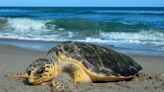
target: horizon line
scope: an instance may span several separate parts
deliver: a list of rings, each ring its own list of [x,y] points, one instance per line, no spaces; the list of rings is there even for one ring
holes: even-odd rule
[[[64,7],[62,8],[67,7],[69,7],[72,8],[70,7],[74,8],[78,7],[76,8],[81,7],[82,7],[86,8],[84,7],[89,8],[95,8],[93,7],[98,8],[98,7],[102,8],[100,7],[105,8],[120,8],[118,7],[123,8],[129,8],[127,7],[132,8],[164,8],[164,6],[0,6],[1,7],[14,7],[12,8],[17,7],[35,7],[33,8],[37,7],[35,8],[40,7],[46,7],[44,8],[48,7],[46,8],[52,8],[50,7],[54,8],[52,7],[56,8],[54,7],[58,8],[62,7],[60,8]]]

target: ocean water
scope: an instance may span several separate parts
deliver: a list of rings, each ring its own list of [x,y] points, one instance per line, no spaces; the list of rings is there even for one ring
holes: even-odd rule
[[[134,7],[124,8],[120,7],[120,8],[115,7],[115,8],[110,7],[108,8],[99,8],[97,7],[93,8],[85,7],[87,8],[82,7],[76,8],[60,7],[0,7],[0,44],[5,44],[12,45],[24,48],[33,49],[35,50],[46,51],[54,46],[58,43],[69,40],[76,41],[91,43],[100,45],[112,48],[124,53],[133,54],[149,54],[164,55],[164,8],[150,8],[152,7],[147,8],[141,7],[143,8],[132,8]]]

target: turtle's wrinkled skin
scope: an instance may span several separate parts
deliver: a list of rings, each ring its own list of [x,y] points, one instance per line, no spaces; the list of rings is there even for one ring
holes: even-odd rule
[[[125,55],[112,50],[107,48],[91,44],[79,42],[70,41],[66,41],[48,51],[48,53],[46,57],[35,60],[32,64],[27,67],[26,72],[27,73],[21,74],[16,74],[15,77],[19,78],[23,78],[27,79],[30,84],[35,85],[40,85],[45,84],[51,82],[52,86],[58,89],[71,88],[75,88],[77,83],[96,82],[106,82],[115,81],[128,80],[132,78],[141,70],[142,70],[142,67],[129,57]]]

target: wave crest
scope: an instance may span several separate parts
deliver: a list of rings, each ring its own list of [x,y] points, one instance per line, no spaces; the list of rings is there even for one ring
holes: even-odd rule
[[[7,22],[5,28],[7,29],[5,30],[19,32],[23,32],[38,31],[47,31],[45,24],[45,21],[41,20],[35,20],[23,18],[7,18]]]

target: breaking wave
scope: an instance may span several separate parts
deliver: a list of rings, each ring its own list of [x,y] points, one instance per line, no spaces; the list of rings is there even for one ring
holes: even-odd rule
[[[126,24],[118,22],[105,22],[95,21],[83,19],[66,19],[46,20],[37,20],[25,18],[0,18],[0,38],[12,39],[29,40],[53,41],[65,41],[70,40],[74,41],[89,42],[99,43],[108,44],[119,44],[123,43],[130,44],[148,44],[153,45],[164,46],[164,32],[163,30],[159,30],[147,25],[143,24]]]

